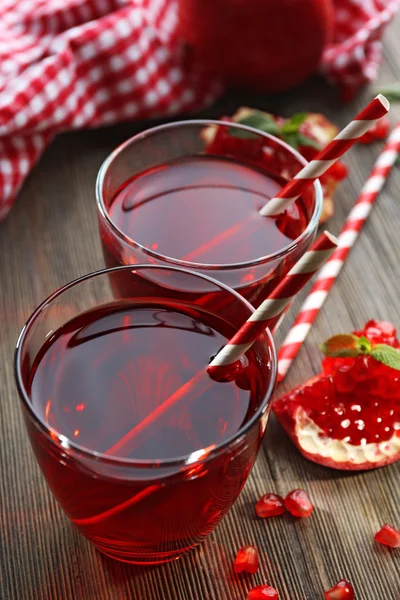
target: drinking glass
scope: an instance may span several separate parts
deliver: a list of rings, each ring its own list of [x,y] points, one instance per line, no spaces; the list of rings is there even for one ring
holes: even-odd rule
[[[156,243],[145,243],[147,231],[141,231],[141,242],[131,238],[128,231],[113,217],[111,208],[116,197],[127,184],[146,173],[162,169],[158,185],[168,186],[168,166],[180,161],[190,166],[190,157],[226,159],[230,165],[248,169],[256,176],[264,175],[279,180],[281,186],[295,175],[307,162],[298,152],[281,140],[273,136],[245,126],[228,122],[196,120],[170,123],[147,130],[129,139],[110,154],[101,167],[97,179],[96,192],[100,233],[106,267],[113,267],[118,265],[144,263],[172,266],[181,266],[212,277],[237,291],[256,307],[267,297],[314,240],[322,207],[322,189],[318,179],[303,193],[301,201],[305,216],[305,226],[303,231],[293,239],[285,238],[284,246],[269,244],[271,251],[263,255],[264,248],[255,248],[256,258],[243,262],[243,244],[254,243],[254,228],[268,225],[268,218],[250,219],[228,230],[229,238],[229,262],[219,263],[214,260],[207,263],[195,261],[201,259],[201,253],[191,252],[187,256],[165,255]],[[165,202],[163,215],[157,209],[157,200],[154,204],[153,222],[158,219],[160,223],[160,236],[165,235],[169,245],[177,237],[185,236],[189,239],[201,232],[205,240],[210,229],[212,248],[216,249],[215,239],[211,234],[211,227],[217,216],[211,204],[210,211],[199,218],[194,212],[192,222],[185,222],[180,214],[174,209],[173,194],[169,194],[171,207]],[[218,195],[218,174],[213,175],[208,171],[214,195]],[[138,203],[141,207],[147,201],[147,211],[151,208],[147,199]],[[271,237],[266,229],[263,242]],[[190,200],[190,185],[188,187],[186,200]]]
[[[66,285],[55,292],[36,309],[22,330],[17,343],[15,362],[16,379],[26,428],[36,458],[49,487],[63,511],[80,532],[101,552],[118,560],[140,564],[154,564],[173,560],[203,540],[218,524],[237,498],[250,472],[265,432],[276,375],[276,359],[273,339],[268,329],[252,346],[252,381],[240,389],[252,388],[252,398],[245,418],[234,432],[217,443],[198,448],[184,456],[157,456],[151,459],[136,457],[134,449],[122,444],[122,450],[108,450],[110,436],[115,440],[115,414],[122,432],[130,417],[130,401],[140,405],[145,414],[150,411],[153,400],[148,387],[112,387],[118,392],[99,405],[99,388],[111,363],[124,374],[124,360],[143,360],[145,353],[140,345],[127,357],[123,347],[109,344],[92,357],[85,358],[93,378],[84,395],[74,394],[77,383],[63,377],[63,366],[69,355],[63,355],[59,361],[52,353],[51,340],[57,339],[57,332],[66,332],[72,319],[79,318],[82,328],[70,343],[77,344],[82,337],[99,338],[98,323],[84,328],[86,316],[96,309],[107,315],[113,307],[166,305],[189,315],[207,314],[207,324],[223,322],[228,331],[236,331],[254,311],[249,302],[235,291],[205,275],[180,268],[152,265],[137,265],[114,268],[89,274]],[[184,373],[183,382],[197,374],[200,365],[192,365],[175,346],[165,352],[170,370]],[[44,360],[46,378],[54,378],[58,387],[54,396],[34,397],[32,391],[39,362]],[[197,398],[189,397],[190,390],[171,409],[169,426],[188,426],[188,408]],[[210,381],[200,395],[200,402],[206,406],[212,393],[212,408],[219,398],[222,383]],[[202,428],[213,430],[217,424],[215,411],[200,411]],[[85,427],[92,437],[90,447],[78,442]],[[208,328],[193,332],[212,344]],[[160,385],[157,393],[167,400],[175,390],[164,390]],[[53,406],[61,392],[68,404],[60,404],[57,412]],[[116,281],[120,289],[128,289],[130,294],[115,296]],[[151,391],[157,387],[148,376]],[[151,364],[152,357],[147,356],[145,364]],[[224,306],[221,298],[229,299]],[[219,350],[210,346],[210,352]]]

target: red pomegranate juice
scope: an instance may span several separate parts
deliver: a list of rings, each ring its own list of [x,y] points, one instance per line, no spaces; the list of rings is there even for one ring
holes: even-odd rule
[[[178,389],[206,366],[211,358],[233,333],[231,325],[201,308],[161,299],[150,300],[144,304],[120,300],[83,313],[54,332],[39,352],[32,366],[24,365],[33,409],[53,432],[64,435],[66,450],[69,440],[90,451],[106,454],[111,458],[152,461],[152,466],[125,463],[112,467],[77,450],[56,455],[53,443],[38,428],[28,428],[39,463],[55,496],[72,522],[104,553],[129,562],[162,562],[176,557],[203,539],[221,519],[237,497],[253,464],[263,432],[261,426],[255,427],[243,447],[239,445],[202,463],[198,462],[202,449],[219,445],[235,434],[254,414],[265,396],[268,381],[252,351],[248,352],[240,382],[211,382],[206,391],[196,397],[183,397],[178,405],[150,422],[134,443],[121,443],[133,429],[158,408]],[[161,462],[190,455],[191,459],[181,464]]]
[[[283,179],[267,175],[264,170],[248,166],[232,159],[209,156],[196,156],[174,161],[143,172],[126,182],[111,201],[108,210],[109,218],[124,235],[144,248],[141,253],[135,248],[126,244],[119,244],[113,235],[103,227],[101,232],[106,266],[113,267],[122,264],[133,264],[149,261],[149,255],[146,251],[167,257],[196,263],[199,268],[204,264],[216,266],[208,273],[219,280],[218,266],[251,262],[284,249],[306,229],[308,221],[301,199],[295,202],[289,210],[275,218],[267,218],[259,215],[260,208],[280,190],[285,183]],[[272,265],[266,264],[262,274],[251,266],[240,271],[237,281],[223,281],[239,292],[255,306],[259,305],[293,264],[281,260]],[[292,258],[294,262],[298,258],[295,253]]]

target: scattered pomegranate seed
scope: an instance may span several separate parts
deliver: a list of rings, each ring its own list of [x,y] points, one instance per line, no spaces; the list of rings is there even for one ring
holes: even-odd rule
[[[388,546],[392,548],[400,548],[400,531],[396,529],[388,524],[384,524],[380,530],[375,534],[374,539],[381,544]]]
[[[324,593],[326,600],[354,600],[355,594],[354,589],[350,582],[344,579],[340,580],[334,587]]]
[[[258,517],[263,518],[282,515],[286,510],[283,498],[280,496],[272,493],[268,493],[260,498],[256,505],[256,513]]]
[[[278,600],[279,595],[275,588],[267,585],[261,585],[249,590],[245,600]]]
[[[258,568],[258,553],[256,548],[251,545],[241,547],[236,556],[234,563],[234,569],[235,573],[240,573],[244,571],[253,574],[257,572]]]
[[[290,492],[286,497],[284,501],[285,505],[287,509],[293,516],[303,518],[310,516],[314,509],[314,507],[311,502],[307,494],[304,490],[297,489]]]

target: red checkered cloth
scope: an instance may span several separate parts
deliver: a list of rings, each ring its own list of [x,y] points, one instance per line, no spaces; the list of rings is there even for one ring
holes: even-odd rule
[[[321,68],[322,72],[335,83],[340,85],[343,99],[350,100],[361,86],[372,81],[376,78],[382,55],[382,44],[380,40],[385,26],[391,21],[400,7],[400,0],[333,0],[335,11],[335,24],[333,40],[326,48],[323,54]]]
[[[119,121],[192,112],[213,102],[222,91],[222,86],[208,75],[190,54],[186,53],[179,38],[175,0],[0,0],[0,220],[7,214],[19,189],[30,170],[57,132],[68,129],[97,126]],[[391,18],[400,4],[400,0],[335,0],[337,29],[334,42],[326,49],[323,59],[323,71],[333,80],[352,90],[375,76],[381,53],[379,38],[383,27]]]

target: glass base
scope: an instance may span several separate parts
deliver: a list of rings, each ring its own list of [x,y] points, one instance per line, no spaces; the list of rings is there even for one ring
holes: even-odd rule
[[[177,560],[184,554],[190,551],[201,543],[201,541],[190,546],[181,549],[168,552],[142,553],[132,552],[122,548],[118,549],[95,544],[95,548],[100,552],[108,557],[118,561],[134,565],[149,566],[163,564]]]

